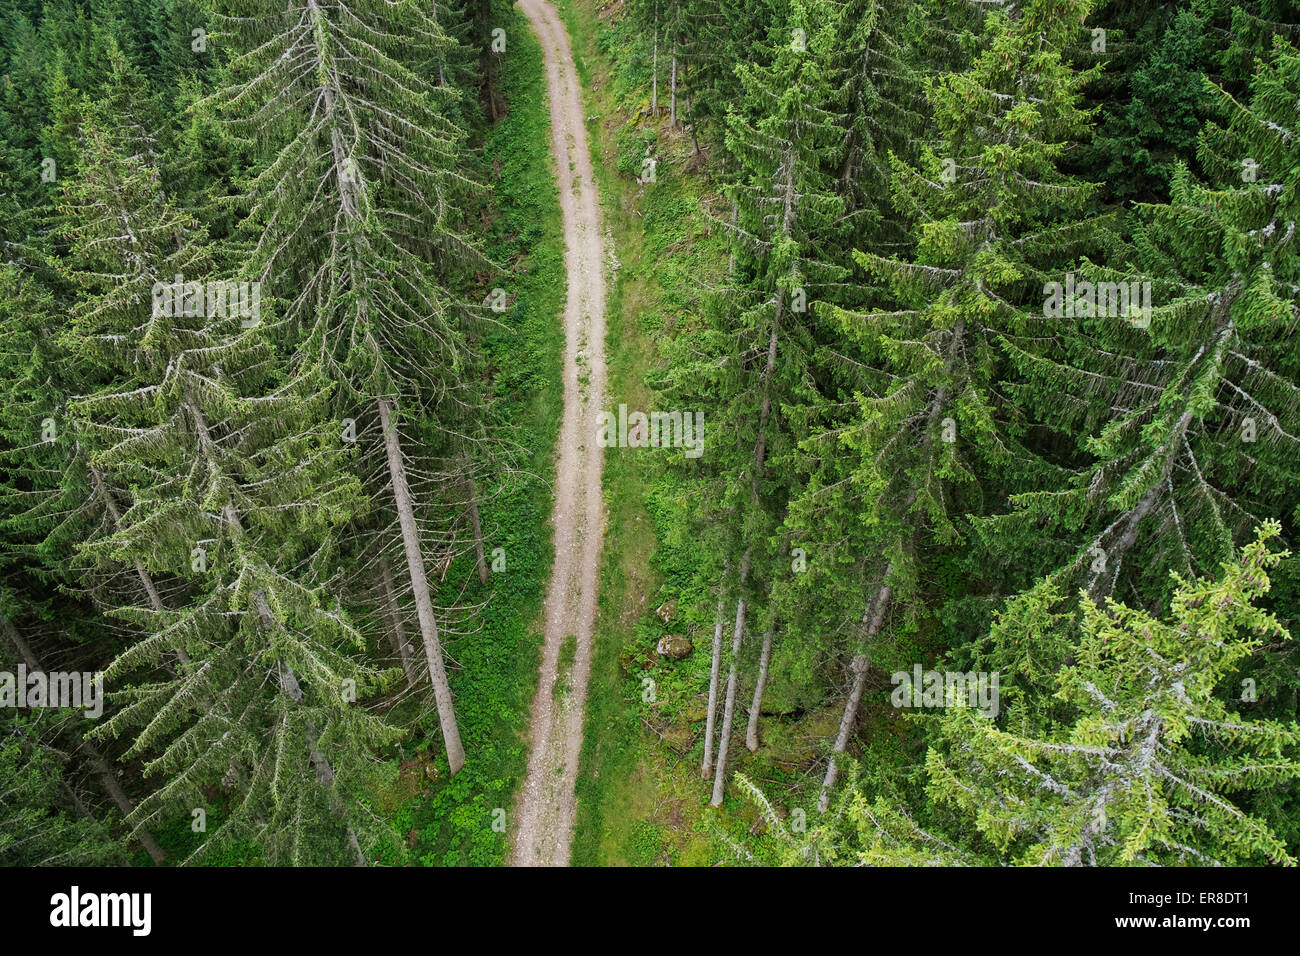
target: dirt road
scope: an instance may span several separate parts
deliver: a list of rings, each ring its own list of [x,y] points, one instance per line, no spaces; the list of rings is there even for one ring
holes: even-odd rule
[[[605,385],[605,260],[599,207],[586,136],[582,95],[567,34],[552,4],[543,0],[519,0],[544,50],[554,156],[561,204],[568,288],[564,319],[565,337],[563,422],[560,428],[553,517],[555,559],[545,603],[545,635],[539,683],[531,714],[531,747],[527,775],[516,806],[512,865],[568,865],[576,808],[575,785],[582,739],[584,707],[592,653],[603,520],[601,477],[603,460],[596,438]],[[561,663],[561,646],[572,635],[572,663]]]

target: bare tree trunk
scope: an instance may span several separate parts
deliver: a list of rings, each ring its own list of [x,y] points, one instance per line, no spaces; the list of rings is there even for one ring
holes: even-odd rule
[[[453,702],[445,672],[413,508],[397,431],[390,419],[391,406],[386,398],[375,398],[381,423],[392,488],[398,512],[404,548],[444,741],[447,751],[451,775],[457,773],[464,763],[464,753],[455,719]],[[356,192],[360,185],[344,174],[346,154],[340,130],[336,127],[332,134],[332,153],[344,215],[351,221],[360,221],[361,211]],[[494,122],[497,118],[491,70],[494,55],[484,46],[482,60]],[[325,86],[325,109],[327,114],[334,111],[334,94],[332,85]],[[314,0],[308,1],[314,19],[322,15]]]
[[[732,649],[723,717],[718,746],[718,755],[710,804],[715,807],[721,805],[725,788],[728,752],[735,707],[735,701],[739,683],[739,657],[743,634],[746,602],[744,595],[744,588],[747,581],[750,563],[750,553],[747,548],[742,560],[738,591],[737,609],[732,641]]]
[[[80,747],[88,756],[88,764],[113,802],[125,817],[130,815],[134,810],[134,804],[119,784],[116,776],[98,749],[83,740]],[[135,835],[155,865],[164,865],[166,854],[148,830],[139,830]]]
[[[838,776],[838,767],[835,755],[844,753],[856,719],[858,710],[865,685],[865,680],[869,662],[865,655],[856,655],[852,661],[851,668],[854,673],[854,678],[838,730],[818,801],[818,811],[824,813],[829,805],[830,795]]]
[[[756,751],[759,745],[758,734],[758,725],[763,695],[767,678],[773,637],[773,628],[769,626],[764,635],[760,655],[758,676],[750,709],[746,735],[746,746],[751,753]]]
[[[677,64],[677,58],[674,44],[674,51],[672,57],[670,75],[670,128],[675,127],[677,122],[676,115]]]
[[[395,425],[391,420],[391,410],[387,399],[379,398],[377,403],[385,444],[393,492],[397,507],[406,557],[417,609],[421,632],[451,774],[457,773],[464,764],[465,757],[455,717],[453,702],[443,663],[441,650],[409,488],[406,480],[404,463]]]
[[[724,598],[720,596],[717,605],[715,620],[715,629],[712,647],[712,658],[706,721],[706,730],[703,759],[701,769],[701,776],[707,779],[712,768],[713,745],[722,642],[723,626]]]
[[[390,640],[398,656],[410,687],[415,688],[418,683],[418,674],[411,656],[411,650],[405,636],[399,611],[390,567],[386,557],[380,556],[380,576],[382,611],[387,623]]]
[[[655,15],[656,19],[654,31],[652,62],[652,89],[651,106],[652,116],[657,116],[658,104],[658,40],[657,7]]]
[[[107,794],[125,818],[134,811],[134,804],[122,788],[113,772],[99,750],[83,738],[78,747],[87,756],[87,763]],[[0,616],[0,627],[9,638],[28,667],[34,671],[44,671],[39,660],[26,640],[6,617]],[[137,829],[134,834],[155,865],[163,865],[167,856],[149,831]]]
[[[488,567],[486,560],[479,505],[477,499],[476,483],[471,476],[466,479],[468,494],[468,508],[472,535],[474,543],[476,563],[480,582],[486,584],[489,576]]]
[[[829,805],[830,796],[838,775],[838,767],[835,755],[845,751],[855,723],[864,688],[869,661],[865,653],[854,656],[851,667],[854,673],[854,678],[832,751],[818,801],[818,811],[824,813]],[[886,567],[881,585],[873,601],[874,614],[869,606],[867,614],[871,615],[866,627],[865,640],[869,641],[879,633],[892,593],[888,580],[893,565]]]

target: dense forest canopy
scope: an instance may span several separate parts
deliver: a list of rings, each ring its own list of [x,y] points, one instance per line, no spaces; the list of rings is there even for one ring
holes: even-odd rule
[[[649,815],[612,819],[612,780],[635,764],[684,804],[706,862],[781,864],[1293,865],[1300,854],[1300,561],[1294,555],[1300,512],[1300,6],[1287,0],[635,0],[561,3],[587,93],[593,173],[570,173],[604,197],[601,236],[564,251],[570,197],[554,186],[544,75],[557,48],[505,0],[0,0],[0,739],[0,862],[11,864],[491,864],[505,861],[530,742],[528,700],[552,695],[588,718],[577,785],[577,862],[671,862],[691,840]],[[604,491],[610,512],[591,644],[539,623],[566,458],[591,437],[562,426],[561,395],[590,387],[590,342],[564,343],[565,268],[572,310],[576,268],[608,277],[612,362]],[[635,439],[626,403],[658,428],[699,422],[694,449]],[[31,694],[27,675],[87,676],[76,707]]]

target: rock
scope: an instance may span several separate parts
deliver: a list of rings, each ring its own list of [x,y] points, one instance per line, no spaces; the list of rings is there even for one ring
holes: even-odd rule
[[[677,634],[670,634],[662,637],[656,646],[656,653],[662,657],[666,657],[675,660],[681,660],[688,656],[693,650],[693,644],[685,635]]]
[[[677,611],[677,600],[674,598],[659,606],[656,612],[657,616],[666,624],[675,618]]]

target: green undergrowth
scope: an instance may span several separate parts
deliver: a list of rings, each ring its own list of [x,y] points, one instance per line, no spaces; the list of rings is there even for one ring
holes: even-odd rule
[[[755,818],[750,808],[729,805],[721,816],[707,811],[707,784],[699,775],[704,707],[695,697],[708,684],[710,624],[699,619],[707,597],[690,592],[698,549],[673,542],[679,480],[653,456],[681,453],[612,448],[606,453],[604,485],[610,520],[603,560],[595,655],[587,702],[587,729],[578,783],[579,809],[572,860],[577,865],[710,865],[725,853],[717,829],[748,831]],[[684,324],[696,321],[707,288],[725,269],[727,251],[717,221],[723,200],[707,176],[705,158],[696,154],[689,134],[668,128],[666,116],[651,113],[646,73],[633,58],[618,56],[637,42],[612,7],[599,11],[594,0],[565,0],[558,5],[573,42],[577,66],[588,94],[589,136],[617,266],[607,308],[609,380],[606,408],[656,409],[646,378],[662,361],[658,346]],[[682,662],[661,661],[653,650],[661,635],[684,632],[695,642],[695,650]],[[648,155],[654,158],[654,182],[638,183]],[[666,622],[655,611],[674,598],[677,609]]]
[[[736,849],[762,861],[772,839],[756,807],[732,782],[721,809],[708,807],[713,780],[700,777],[716,594],[701,592],[695,582],[699,550],[681,524],[686,485],[680,469],[662,468],[661,452],[611,449],[606,456],[604,483],[610,522],[603,562],[596,648],[587,706],[587,729],[578,784],[579,808],[572,862],[579,865],[711,865],[736,859]],[[645,379],[665,362],[662,345],[697,322],[708,288],[721,283],[729,255],[720,222],[729,208],[710,174],[710,155],[697,153],[689,130],[669,130],[662,83],[659,116],[651,111],[649,73],[637,50],[642,40],[622,17],[620,5],[591,0],[561,0],[558,8],[569,30],[588,97],[589,137],[618,265],[608,304],[609,408],[657,409]],[[835,734],[842,700],[814,706],[795,698],[776,654],[765,702],[759,751],[751,755],[743,746],[746,700],[738,703],[729,770],[744,772],[766,794],[782,817],[798,807],[811,817],[828,740]],[[897,766],[914,757],[914,735],[891,707],[864,704],[859,738],[872,741],[868,764]],[[666,634],[686,634],[695,649],[679,663],[659,658],[654,646]],[[655,158],[653,183],[638,183],[647,154]],[[749,673],[756,647],[744,649]]]
[[[552,554],[549,523],[554,446],[561,414],[562,311],[566,289],[562,230],[550,148],[551,137],[541,50],[522,13],[513,12],[511,55],[505,59],[503,90],[509,113],[483,136],[481,178],[491,192],[486,223],[488,256],[503,267],[509,310],[501,317],[505,328],[489,333],[483,343],[512,434],[526,452],[518,467],[522,476],[482,508],[486,551],[502,548],[506,570],[493,572],[485,589],[478,583],[471,554],[453,564],[445,579],[472,582],[460,599],[467,606],[488,602],[467,633],[447,643],[450,675],[467,762],[461,772],[449,780],[436,713],[426,701],[418,728],[390,765],[390,783],[379,795],[395,829],[409,848],[409,861],[429,865],[496,865],[505,861],[509,829],[500,827],[500,808],[509,814],[526,768],[527,725],[542,640],[538,621]]]
[[[506,569],[493,572],[486,586],[479,584],[472,554],[460,558],[435,580],[434,606],[450,602],[483,609],[443,635],[459,728],[467,757],[463,770],[451,779],[430,691],[407,696],[386,715],[394,725],[411,728],[408,738],[392,753],[379,755],[367,780],[352,782],[367,794],[365,804],[392,827],[394,837],[374,862],[389,865],[498,865],[504,861],[508,837],[498,810],[509,812],[526,768],[526,731],[542,639],[538,624],[552,553],[549,523],[554,447],[561,415],[562,310],[566,291],[562,229],[550,147],[551,136],[541,49],[521,12],[513,11],[511,56],[506,57],[502,88],[510,112],[495,126],[482,129],[475,144],[480,156],[478,175],[489,191],[481,216],[485,253],[504,270],[490,281],[506,287],[508,307],[499,327],[484,333],[483,347],[510,436],[523,450],[515,462],[517,476],[482,506],[486,550],[503,549]],[[183,860],[206,838],[179,814],[154,826],[154,834],[172,860]],[[260,861],[252,846],[236,844],[204,860],[215,865],[257,865]],[[226,812],[218,793],[207,809],[207,832],[215,831]],[[149,857],[137,848],[131,862],[148,867]]]

